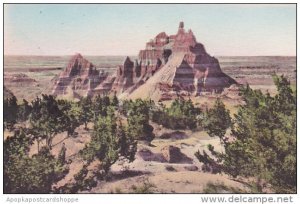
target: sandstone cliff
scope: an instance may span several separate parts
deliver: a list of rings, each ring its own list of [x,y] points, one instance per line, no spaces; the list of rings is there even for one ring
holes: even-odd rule
[[[80,54],[75,54],[70,60],[67,66],[64,71],[60,74],[58,78],[55,82],[52,94],[57,95],[61,95],[65,96],[74,97],[86,96],[92,93],[93,89],[106,79],[107,75],[100,73],[92,63],[87,60]]]
[[[181,22],[176,35],[168,35],[164,32],[159,33],[155,38],[146,43],[145,49],[140,50],[137,59],[133,60],[128,57],[125,58],[123,65],[118,66],[116,72],[111,75],[98,71],[94,65],[85,59],[79,54],[73,56],[66,68],[60,75],[54,86],[53,94],[58,95],[70,95],[74,96],[93,95],[108,93],[115,93],[122,98],[151,98],[154,100],[167,100],[178,96],[197,95],[214,92],[221,93],[224,89],[236,83],[233,79],[222,72],[218,60],[207,53],[203,45],[197,42],[196,38],[191,30],[185,31],[183,22]]]
[[[122,97],[137,98],[148,98],[150,97],[155,100],[167,100],[176,97],[179,95],[200,95],[207,92],[211,93],[213,92],[220,93],[227,87],[233,84],[236,84],[235,80],[223,73],[217,59],[209,55],[202,44],[197,42],[192,30],[185,31],[183,22],[181,22],[179,26],[177,34],[169,36],[164,32],[157,35],[154,40],[152,40],[146,44],[146,49],[140,51],[139,58],[141,70],[147,70],[148,76],[146,77],[142,75],[139,79],[134,79],[141,85],[130,92],[123,93]],[[149,78],[149,72],[153,76]]]

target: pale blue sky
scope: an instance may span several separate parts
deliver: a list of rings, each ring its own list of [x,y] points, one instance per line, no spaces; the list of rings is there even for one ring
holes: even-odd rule
[[[164,31],[168,34],[175,34],[180,21],[184,21],[186,29],[192,29],[198,41],[204,44],[208,52],[213,55],[296,55],[296,5],[233,5],[199,4],[195,5],[181,4],[177,5],[171,4],[154,5],[144,4],[136,5],[88,4],[79,4],[75,5],[67,4],[53,5],[45,4],[16,4],[4,4],[4,31],[5,47],[4,54],[51,55],[70,55],[76,52],[80,52],[84,55],[136,55],[140,49],[144,49],[146,42],[160,32]]]

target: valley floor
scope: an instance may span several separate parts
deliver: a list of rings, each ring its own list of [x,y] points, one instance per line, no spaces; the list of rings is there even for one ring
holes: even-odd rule
[[[135,159],[131,164],[123,161],[119,161],[112,166],[109,181],[98,181],[97,186],[89,190],[78,193],[136,193],[138,189],[149,188],[142,192],[161,193],[202,193],[208,184],[224,185],[244,192],[247,191],[247,187],[241,183],[234,180],[227,175],[223,174],[215,174],[202,171],[202,165],[195,156],[194,153],[199,150],[204,150],[209,153],[206,146],[210,144],[214,146],[216,151],[223,151],[223,148],[218,138],[210,138],[205,131],[197,131],[193,132],[189,130],[180,131],[176,131],[164,128],[156,124],[153,124],[156,137],[150,145],[143,142],[139,142]],[[64,142],[67,149],[66,156],[69,166],[70,172],[54,186],[57,187],[74,182],[74,175],[78,173],[83,166],[83,162],[78,153],[90,139],[92,124],[89,124],[89,130],[84,130],[83,126],[77,127],[78,137],[67,137],[66,133],[62,133],[56,136],[53,142],[53,146],[52,153],[57,156]],[[171,146],[178,147],[182,154],[183,159],[171,163],[165,159],[166,154],[164,150]],[[98,163],[94,161],[89,167],[89,171],[95,171]],[[37,153],[37,144],[33,144],[30,154]]]

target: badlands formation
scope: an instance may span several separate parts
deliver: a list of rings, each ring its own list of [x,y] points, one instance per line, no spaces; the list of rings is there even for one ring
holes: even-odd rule
[[[175,35],[168,35],[164,32],[159,33],[154,39],[146,43],[146,48],[138,53],[138,59],[132,60],[127,56],[123,65],[119,66],[114,74],[111,75],[102,71],[97,70],[96,66],[84,58],[80,53],[72,57],[64,71],[62,71],[55,83],[53,89],[52,94],[60,96],[69,96],[75,98],[82,96],[92,96],[100,94],[116,94],[121,98],[127,98],[131,99],[142,98],[150,98],[156,101],[160,101],[169,100],[181,96],[196,96],[208,93],[219,93],[237,82],[230,77],[222,72],[218,60],[207,53],[203,45],[197,42],[192,30],[185,31],[184,27],[184,23],[180,22],[178,30]]]

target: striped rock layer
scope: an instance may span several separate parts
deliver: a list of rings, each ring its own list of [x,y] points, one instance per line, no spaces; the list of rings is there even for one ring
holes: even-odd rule
[[[175,97],[189,95],[201,95],[202,93],[213,92],[219,93],[237,82],[230,77],[222,72],[218,60],[207,53],[203,45],[197,42],[196,38],[191,30],[185,31],[183,22],[181,22],[176,35],[168,35],[164,32],[159,33],[155,38],[146,43],[146,48],[140,51],[137,59],[132,60],[127,56],[122,66],[118,66],[116,71],[112,76],[98,71],[93,64],[89,62],[79,54],[75,55],[70,61],[67,67],[60,75],[53,89],[53,94],[58,95],[64,95],[69,94],[82,96],[83,95],[94,95],[108,93],[115,93],[122,98],[150,98],[154,100],[167,100]]]

